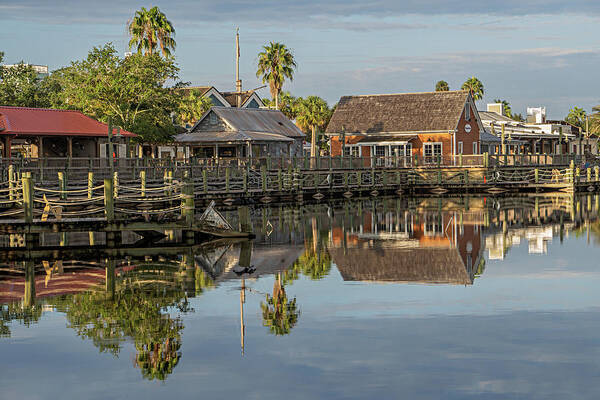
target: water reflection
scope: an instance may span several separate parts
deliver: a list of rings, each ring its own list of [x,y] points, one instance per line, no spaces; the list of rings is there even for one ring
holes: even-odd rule
[[[600,243],[600,226],[596,218],[600,208],[598,197],[545,196],[513,199],[462,198],[446,199],[366,199],[309,205],[296,209],[282,207],[254,209],[253,214],[257,239],[253,241],[216,241],[193,246],[177,246],[170,242],[178,235],[172,232],[161,247],[136,248],[132,245],[112,255],[100,248],[96,251],[83,250],[73,245],[92,237],[95,245],[102,242],[102,237],[86,236],[82,238],[60,234],[43,238],[42,244],[65,243],[64,249],[33,253],[12,250],[1,253],[3,265],[0,275],[0,335],[9,338],[14,321],[30,327],[40,320],[45,312],[55,311],[64,314],[69,327],[100,351],[119,358],[125,345],[135,349],[134,365],[147,380],[164,380],[175,371],[183,356],[186,315],[194,312],[190,298],[202,296],[225,282],[234,281],[239,289],[240,345],[244,354],[247,318],[259,317],[265,331],[278,336],[294,334],[294,328],[301,323],[302,296],[296,297],[294,283],[300,280],[320,281],[336,270],[344,281],[465,285],[471,285],[484,274],[487,260],[505,260],[511,248],[527,240],[529,254],[544,254],[555,237],[562,239],[570,234],[585,235],[596,243]],[[259,309],[246,310],[247,296],[260,296]],[[262,278],[273,282],[269,293],[255,289]],[[6,242],[20,242],[11,236]]]

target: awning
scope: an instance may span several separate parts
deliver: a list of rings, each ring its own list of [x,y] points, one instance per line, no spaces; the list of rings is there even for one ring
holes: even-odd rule
[[[294,139],[278,134],[265,133],[261,132],[237,131],[230,132],[226,131],[222,132],[205,132],[185,133],[174,136],[174,141],[179,144],[205,144],[225,142],[226,143],[236,143],[245,144],[248,142],[275,142],[290,143],[294,142]]]

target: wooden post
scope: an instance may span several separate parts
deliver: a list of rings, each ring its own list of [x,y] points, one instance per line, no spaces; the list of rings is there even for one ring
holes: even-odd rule
[[[469,183],[469,172],[466,168],[464,171],[464,183],[468,185]]]
[[[11,201],[15,199],[15,180],[15,175],[14,166],[15,165],[11,164],[8,167],[8,171],[9,191],[9,198]]]
[[[207,194],[208,192],[208,183],[207,170],[204,168],[202,171],[203,184],[203,188],[204,194]]]
[[[459,166],[462,167],[463,163],[463,159],[462,154],[463,153],[459,154]]]
[[[438,169],[437,174],[437,183],[440,184],[442,183],[442,174],[441,170]]]
[[[65,175],[63,171],[59,171],[58,173],[58,177],[60,194],[60,198],[61,200],[65,200],[67,196],[66,189],[66,179]]]
[[[535,168],[534,173],[535,179],[535,183],[538,184],[539,182],[539,169],[537,168]]]
[[[240,231],[246,233],[252,233],[252,224],[251,222],[249,208],[246,206],[240,206],[239,208],[238,206],[239,225]]]
[[[282,172],[280,167],[278,170],[278,190],[281,192],[283,188],[282,176]]]
[[[243,169],[243,190],[244,194],[247,194],[248,190],[248,171],[245,169]]]
[[[184,184],[183,188],[182,205],[181,214],[185,221],[188,227],[193,227],[195,207],[194,190],[193,182],[188,180]]]
[[[104,195],[105,215],[108,222],[113,223],[115,215],[114,214],[114,199],[113,180],[107,177],[104,181]]]
[[[94,175],[92,171],[89,171],[88,174],[88,199],[91,199],[93,195],[93,177]]]
[[[116,170],[113,174],[113,179],[114,183],[113,184],[114,194],[114,198],[117,198],[118,196],[119,184],[118,173]]]
[[[226,193],[229,193],[230,189],[230,168],[228,165],[225,169],[225,185]]]
[[[596,166],[594,167],[595,181],[599,181],[600,179],[600,167],[598,166]]]
[[[588,183],[591,182],[591,168],[587,168],[587,181]]]
[[[265,165],[261,166],[261,179],[262,189],[263,193],[266,193],[267,189],[267,166],[263,166]]]
[[[140,172],[141,190],[141,196],[144,197],[146,196],[146,170],[141,170]]]
[[[116,287],[115,283],[116,279],[115,274],[115,260],[112,258],[107,258],[107,265],[105,269],[105,282],[106,298],[109,300],[113,300],[115,295],[115,287]]]
[[[33,188],[33,184],[31,176],[29,173],[23,173],[22,180],[22,188],[23,200],[24,216],[25,222],[29,223],[33,223]]]
[[[570,182],[573,183],[575,182],[575,169],[574,160],[571,160],[570,163],[570,169],[569,167],[570,175]]]

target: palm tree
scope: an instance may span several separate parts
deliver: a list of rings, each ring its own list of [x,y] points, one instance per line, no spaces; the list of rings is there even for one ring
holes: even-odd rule
[[[473,76],[463,83],[461,90],[469,90],[474,100],[478,100],[482,98],[484,94],[484,87],[480,80]]]
[[[317,128],[322,128],[326,126],[331,116],[331,112],[325,100],[317,96],[309,96],[300,102],[297,107],[297,112],[296,121],[303,131],[311,130],[311,164],[314,166],[317,148]]]
[[[449,91],[449,86],[447,82],[443,80],[441,80],[436,83],[435,91]]]
[[[180,111],[179,115],[181,123],[185,126],[193,124],[200,119],[201,116],[213,106],[212,102],[209,98],[205,97],[197,90],[191,90],[188,96],[183,98],[180,105]]]
[[[172,24],[162,12],[156,6],[148,10],[143,7],[135,13],[134,17],[128,23],[127,27],[131,38],[128,44],[130,48],[137,47],[137,53],[154,54],[158,45],[164,57],[171,57],[171,50],[175,50],[176,44],[174,39],[175,31]]]
[[[565,119],[565,121],[572,125],[580,128],[585,129],[585,123],[587,115],[586,111],[579,107],[573,107],[569,112]]]
[[[285,45],[277,42],[270,42],[269,46],[263,46],[264,51],[260,52],[258,56],[258,68],[256,74],[257,77],[262,78],[263,84],[268,82],[272,98],[275,100],[275,108],[279,110],[279,96],[285,79],[293,80],[293,75],[296,64],[293,54]]]

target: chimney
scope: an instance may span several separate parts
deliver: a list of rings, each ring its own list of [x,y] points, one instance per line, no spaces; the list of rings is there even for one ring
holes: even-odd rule
[[[487,111],[490,112],[494,112],[496,113],[504,116],[504,108],[502,103],[488,103],[487,106]]]

